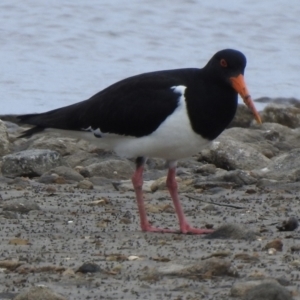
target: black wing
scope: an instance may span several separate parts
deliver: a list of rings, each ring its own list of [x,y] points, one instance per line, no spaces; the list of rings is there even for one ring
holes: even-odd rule
[[[71,130],[82,130],[91,127],[93,130],[98,128],[104,133],[112,133],[139,137],[147,135],[155,131],[164,120],[177,108],[179,99],[179,94],[173,91],[172,87],[179,85],[187,85],[187,82],[191,80],[192,73],[197,72],[197,69],[180,69],[147,73],[128,78],[114,84],[93,96],[89,99],[72,105],[39,114],[19,115],[20,122],[28,124],[35,125],[35,127],[25,132],[22,136],[27,136],[43,130],[45,128],[53,128]]]

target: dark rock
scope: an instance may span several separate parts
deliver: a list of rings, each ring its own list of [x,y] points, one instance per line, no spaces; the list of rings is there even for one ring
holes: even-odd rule
[[[275,227],[280,231],[293,231],[298,228],[299,224],[297,218],[293,217],[290,217],[287,221],[283,221],[281,225]]]
[[[80,266],[76,272],[87,273],[93,273],[100,272],[102,271],[100,267],[100,266],[93,262],[87,262],[85,263],[81,266]]]
[[[45,150],[38,149],[34,150],[27,150],[12,154],[7,155],[3,157],[2,172],[3,175],[8,177],[27,176],[39,176],[54,167],[61,165],[61,157],[59,153],[51,150]]]

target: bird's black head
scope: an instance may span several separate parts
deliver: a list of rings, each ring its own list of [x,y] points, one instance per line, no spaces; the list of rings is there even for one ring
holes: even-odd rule
[[[246,57],[239,51],[231,49],[226,49],[218,52],[214,55],[203,69],[203,70],[211,82],[215,82],[217,87],[217,85],[221,85],[226,86],[233,89],[241,96],[245,103],[253,113],[257,121],[261,124],[261,120],[252,100],[244,80],[244,72],[246,65]]]
[[[218,52],[213,56],[204,68],[206,72],[210,73],[210,75],[226,82],[230,83],[229,77],[235,77],[241,74],[244,75],[244,70],[246,66],[246,58],[244,54],[239,51],[231,49],[226,49]]]

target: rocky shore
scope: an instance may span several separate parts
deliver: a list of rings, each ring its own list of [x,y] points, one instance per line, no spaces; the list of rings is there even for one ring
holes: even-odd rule
[[[263,125],[254,124],[250,112],[243,106],[239,107],[237,115],[227,130],[206,149],[194,156],[179,162],[177,176],[181,198],[187,215],[193,225],[200,227],[213,227],[217,231],[207,236],[172,234],[144,233],[140,231],[138,214],[130,178],[134,169],[134,160],[118,157],[114,153],[100,149],[83,140],[78,140],[52,133],[40,133],[28,139],[17,137],[24,129],[16,120],[15,116],[0,116],[0,222],[1,226],[0,287],[0,299],[80,300],[85,299],[245,299],[249,300],[272,299],[300,299],[299,285],[300,281],[300,233],[298,229],[298,218],[300,210],[300,102],[295,99],[274,99],[265,98],[256,100],[268,104],[261,113]],[[159,159],[149,159],[145,175],[144,189],[150,220],[164,227],[173,228],[178,225],[165,184],[166,171],[164,161]]]

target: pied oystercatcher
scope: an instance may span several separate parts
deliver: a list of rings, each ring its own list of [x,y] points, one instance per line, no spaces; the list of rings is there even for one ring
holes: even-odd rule
[[[21,122],[35,126],[25,131],[21,137],[29,136],[47,128],[63,130],[67,133],[90,140],[101,145],[105,144],[121,156],[136,157],[136,170],[132,177],[132,181],[136,195],[142,230],[156,232],[175,232],[174,230],[157,228],[151,226],[148,220],[145,208],[142,189],[144,165],[147,157],[156,157],[165,159],[168,164],[168,173],[166,183],[174,204],[179,223],[181,233],[206,234],[212,230],[195,228],[189,225],[184,214],[178,195],[175,177],[177,160],[197,153],[211,142],[226,128],[233,118],[236,112],[239,94],[252,112],[257,122],[261,123],[260,117],[256,109],[246,86],[243,75],[246,64],[246,57],[238,50],[226,49],[216,53],[202,69],[191,68],[168,70],[146,73],[122,80],[104,89],[87,100],[61,108],[39,114],[31,114],[18,116]]]

